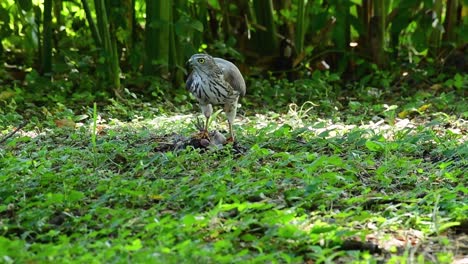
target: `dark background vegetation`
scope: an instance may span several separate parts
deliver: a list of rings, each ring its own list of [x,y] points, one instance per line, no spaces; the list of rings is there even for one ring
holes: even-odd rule
[[[246,76],[265,79],[286,77],[290,80],[317,78],[325,73],[334,73],[343,90],[346,84],[359,82],[359,86],[378,86],[382,78],[391,83],[401,82],[424,89],[452,78],[454,74],[467,72],[467,44],[468,37],[465,0],[432,0],[380,1],[364,0],[348,1],[334,0],[324,1],[286,0],[225,1],[221,0],[198,1],[194,0],[143,1],[135,0],[56,1],[6,0],[0,4],[0,34],[1,86],[3,90],[14,91],[17,84],[24,84],[28,95],[33,93],[36,100],[55,101],[54,96],[62,95],[72,100],[90,101],[115,95],[120,98],[125,89],[160,101],[165,96],[181,98],[184,76],[188,73],[184,63],[193,53],[204,52],[234,61]],[[271,96],[271,91],[250,89],[250,94]],[[13,95],[7,92],[3,97]]]

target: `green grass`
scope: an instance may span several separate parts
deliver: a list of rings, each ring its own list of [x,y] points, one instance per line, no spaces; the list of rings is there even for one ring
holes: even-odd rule
[[[462,119],[466,105],[447,94],[432,97],[422,94],[389,108],[381,102],[350,100],[347,105],[326,98],[316,103],[283,106],[274,111],[248,105],[242,107],[236,125],[238,144],[215,151],[203,151],[189,147],[175,148],[174,143],[182,141],[195,132],[192,115],[177,113],[155,114],[145,105],[140,112],[114,102],[93,112],[93,105],[74,111],[59,105],[42,117],[32,116],[28,125],[0,144],[0,263],[41,263],[45,262],[78,263],[240,263],[375,263],[452,263],[453,259],[466,253],[466,224],[468,212],[466,121]],[[0,122],[5,125],[0,138],[5,137],[22,118],[16,109],[6,107]],[[213,129],[225,130],[224,114],[212,122]],[[57,119],[76,120],[77,128],[57,124]],[[464,109],[461,115],[453,114],[453,109]],[[127,117],[122,122],[118,118],[123,112]]]

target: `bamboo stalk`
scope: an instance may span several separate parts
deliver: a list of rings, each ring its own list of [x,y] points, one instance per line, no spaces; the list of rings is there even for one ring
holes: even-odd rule
[[[382,0],[373,1],[373,8],[374,14],[370,22],[370,27],[371,35],[370,33],[371,40],[370,47],[372,47],[373,59],[376,64],[384,68],[386,65],[386,57],[385,50],[386,42],[385,38],[386,28],[386,20],[387,8],[388,0],[380,1]]]
[[[95,23],[92,17],[91,11],[88,4],[87,0],[82,0],[83,9],[84,9],[86,17],[89,27],[91,31],[91,34],[95,43],[97,47],[101,47],[102,45],[102,41]]]
[[[443,36],[443,40],[446,42],[452,42],[452,43],[456,42],[456,33],[455,33],[457,18],[457,14],[458,0],[447,0],[445,19],[444,24],[445,32]]]
[[[111,33],[108,19],[107,8],[105,4],[104,0],[95,0],[95,6],[97,19],[98,23],[98,27],[102,41],[104,51],[104,55],[106,62],[109,66],[107,73],[107,79],[112,87],[117,94],[120,89],[120,74],[119,59],[117,51],[117,46],[115,36],[112,36]]]
[[[174,23],[170,23],[170,50],[169,65],[171,72],[172,77],[173,75],[173,83],[177,88],[184,83],[184,72],[183,70],[185,65],[184,61],[185,61],[183,52],[183,48],[180,37],[175,34],[175,30]],[[178,10],[180,8],[185,10],[188,8],[187,1],[183,0],[174,0],[174,4],[179,8],[173,8],[172,12],[171,21],[179,21],[181,15]]]
[[[164,75],[168,73],[168,68],[170,52],[170,25],[172,22],[171,18],[172,14],[172,0],[158,1],[147,0],[146,21],[146,50],[145,73],[148,74],[154,74],[157,70],[159,68],[160,73]]]
[[[41,68],[42,74],[50,75],[52,71],[52,0],[44,0],[43,26],[42,39],[43,39],[42,54],[42,63]]]
[[[304,40],[306,29],[305,11],[306,9],[307,4],[307,0],[298,0],[298,14],[296,22],[295,46],[298,54],[303,52],[304,48]]]
[[[204,39],[204,35],[209,35],[210,31],[207,26],[208,24],[208,19],[207,21],[208,14],[207,3],[204,1],[200,1],[196,6],[196,8],[194,4],[192,7],[193,16],[197,18],[197,20],[201,22],[206,29],[203,33],[199,32],[195,33],[196,34],[191,33],[191,39],[193,39],[193,45],[196,49],[197,48],[202,44]]]
[[[441,0],[434,0],[433,5],[433,11],[432,15],[436,17],[431,18],[433,22],[432,27],[433,25],[432,31],[431,29],[430,42],[429,40],[430,46],[430,51],[431,55],[436,56],[438,55],[440,49],[442,33],[441,27],[442,23],[441,21],[442,17],[443,1]]]
[[[350,4],[348,1],[344,2],[340,1],[335,1],[337,18],[335,27],[333,31],[333,38],[335,45],[338,49],[347,51],[349,50],[350,36],[351,29],[350,20]],[[344,53],[337,54],[338,60],[338,72],[345,72],[347,69],[349,58],[348,54],[346,52]]]
[[[157,30],[153,24],[153,20],[156,20],[158,10],[156,5],[156,1],[148,0],[146,2],[146,15],[145,38],[145,51],[146,57],[145,55],[144,70],[145,74],[153,74],[155,70],[153,63],[157,58],[157,48],[158,43],[156,38]]]
[[[265,27],[265,30],[257,30],[254,35],[255,39],[254,43],[256,47],[258,53],[262,55],[273,55],[278,52],[279,42],[276,36],[277,32],[273,14],[273,5],[272,0],[253,0],[253,8],[255,15],[256,23]]]

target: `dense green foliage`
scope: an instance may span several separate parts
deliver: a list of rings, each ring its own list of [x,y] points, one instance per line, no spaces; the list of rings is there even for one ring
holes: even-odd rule
[[[202,50],[215,55],[235,60],[244,72],[255,75],[270,72],[276,75],[286,74],[290,79],[308,76],[311,72],[329,67],[347,80],[356,80],[375,71],[375,65],[382,69],[399,69],[402,64],[411,69],[433,65],[437,72],[461,70],[466,72],[468,65],[466,47],[468,32],[466,0],[435,1],[407,0],[378,1],[368,0],[344,1],[312,1],[300,0],[288,1],[256,0],[248,1],[198,0],[188,1],[174,0],[157,2],[137,0],[119,0],[45,1],[44,5],[32,0],[4,0],[0,5],[0,58],[12,66],[2,74],[13,79],[26,75],[40,74],[48,76],[52,70],[55,79],[72,71],[93,74],[99,91],[113,91],[120,95],[123,89],[132,87],[135,75],[140,75],[142,67],[147,76],[160,76],[180,88],[183,80],[185,62],[194,53]],[[88,87],[74,87],[71,92],[82,91]],[[143,77],[143,87],[148,88],[148,79]],[[22,76],[14,76],[18,71]]]
[[[0,0],[0,185],[0,263],[452,263],[467,255],[468,208],[468,134],[466,0],[431,1],[403,0],[383,1],[361,0],[346,1],[266,0],[236,1],[215,0],[167,1],[119,0],[71,1]],[[237,142],[218,149],[198,148],[189,143],[197,131],[194,113],[199,114],[196,102],[183,87],[186,59],[199,50],[235,61],[246,78],[248,88],[235,123]],[[225,118],[216,112],[211,127],[226,134]]]

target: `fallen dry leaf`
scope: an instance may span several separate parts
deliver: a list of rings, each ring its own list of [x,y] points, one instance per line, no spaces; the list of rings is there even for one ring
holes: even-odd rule
[[[57,127],[62,128],[75,128],[76,124],[73,120],[67,119],[58,119],[54,121]]]
[[[0,100],[4,100],[9,99],[9,98],[14,96],[16,94],[14,93],[16,92],[12,91],[6,90],[8,91],[4,91],[0,92]]]

